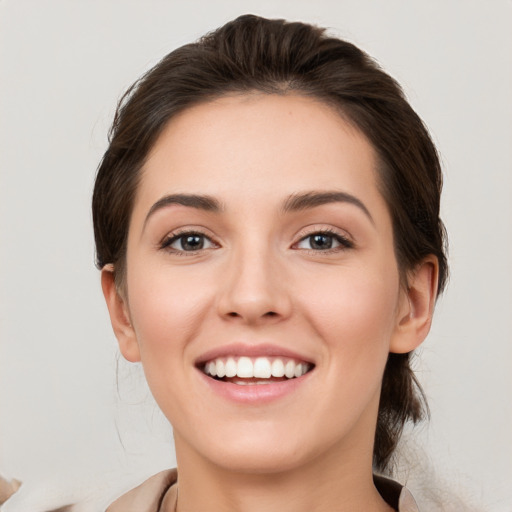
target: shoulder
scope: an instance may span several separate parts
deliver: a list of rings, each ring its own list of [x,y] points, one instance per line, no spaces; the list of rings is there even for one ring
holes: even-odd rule
[[[419,512],[419,510],[415,500],[411,493],[408,489],[392,479],[377,475],[374,475],[374,483],[376,488],[387,503],[399,512]]]
[[[177,495],[176,488],[172,486],[177,482],[177,469],[172,469],[158,473],[119,498],[107,508],[106,512],[152,512],[162,510],[174,510]],[[375,475],[374,480],[376,488],[386,501],[398,512],[420,512],[415,501],[408,489],[395,481],[385,477]]]
[[[106,512],[152,512],[159,511],[165,496],[167,502],[169,499],[168,492],[172,485],[176,483],[177,479],[177,473],[176,469],[170,469],[156,474],[135,488],[124,494],[114,502],[107,508]]]

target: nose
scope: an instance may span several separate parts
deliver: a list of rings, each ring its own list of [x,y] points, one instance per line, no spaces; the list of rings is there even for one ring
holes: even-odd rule
[[[271,254],[271,250],[261,250],[253,251],[246,249],[233,254],[226,266],[219,294],[217,298],[218,312],[223,318],[247,324],[256,325],[279,322],[286,318],[290,315],[292,307],[284,265],[278,256]]]

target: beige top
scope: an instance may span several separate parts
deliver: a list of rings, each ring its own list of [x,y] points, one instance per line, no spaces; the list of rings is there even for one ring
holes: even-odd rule
[[[158,473],[119,498],[107,508],[106,512],[175,512],[177,501],[177,472],[175,468]],[[374,482],[379,492],[389,505],[399,512],[420,512],[411,493],[404,487],[392,480],[379,476],[374,476]]]

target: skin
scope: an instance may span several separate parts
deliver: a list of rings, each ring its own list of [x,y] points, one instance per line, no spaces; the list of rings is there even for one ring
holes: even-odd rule
[[[372,452],[382,376],[389,352],[409,352],[421,343],[429,330],[437,279],[437,261],[430,256],[408,275],[408,289],[401,286],[394,250],[391,218],[377,185],[375,152],[365,137],[330,107],[313,99],[294,95],[253,94],[227,96],[189,109],[172,119],[154,146],[145,164],[131,219],[128,241],[125,289],[116,290],[110,265],[101,272],[103,289],[122,354],[130,361],[142,361],[148,383],[161,409],[173,426],[179,473],[179,511],[380,511],[389,510],[372,483]],[[291,393],[264,404],[239,404],[218,395],[206,386],[194,363],[203,353],[230,343],[253,345],[268,343],[297,352],[316,365],[307,379]],[[283,212],[283,205],[291,195],[312,192],[342,192],[358,199],[365,208],[345,200],[296,211]],[[171,194],[199,194],[214,197],[222,206],[220,213],[172,203],[148,213],[162,197]],[[163,248],[165,241],[186,230],[205,233],[203,250],[183,252],[182,238]],[[312,246],[311,234],[327,231],[349,241],[348,245],[331,237],[334,247],[327,251]]]

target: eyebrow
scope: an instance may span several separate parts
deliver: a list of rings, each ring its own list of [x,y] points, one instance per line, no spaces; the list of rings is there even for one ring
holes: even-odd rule
[[[357,206],[368,218],[374,225],[374,221],[369,211],[362,201],[356,197],[345,192],[337,191],[310,191],[308,192],[293,194],[284,202],[282,209],[282,213],[287,213],[301,211],[332,203],[347,203]],[[219,213],[224,210],[223,206],[216,198],[207,195],[189,194],[172,194],[163,197],[153,204],[145,218],[144,227],[149,219],[156,211],[172,205],[180,205],[210,212]]]
[[[223,208],[220,202],[216,198],[207,195],[187,194],[172,194],[163,197],[153,204],[148,213],[144,222],[145,226],[149,219],[156,211],[172,205],[181,205],[211,212],[221,212]]]
[[[339,191],[313,191],[309,192],[301,193],[291,195],[286,201],[283,206],[283,213],[300,211],[332,203],[349,203],[359,208],[368,218],[374,225],[374,220],[368,209],[360,199],[348,193]]]

